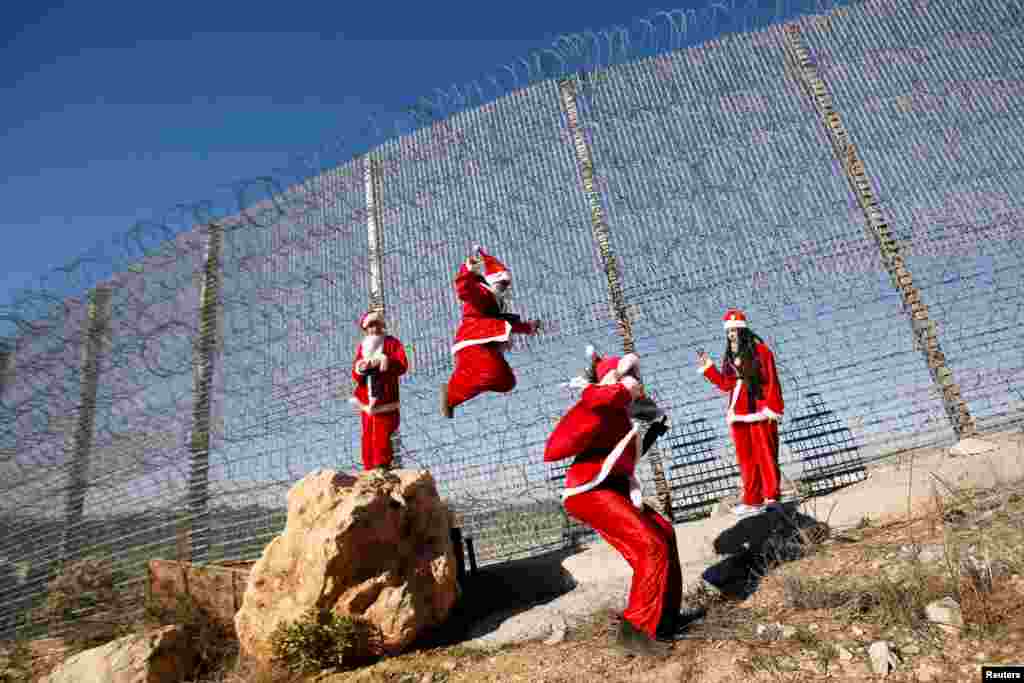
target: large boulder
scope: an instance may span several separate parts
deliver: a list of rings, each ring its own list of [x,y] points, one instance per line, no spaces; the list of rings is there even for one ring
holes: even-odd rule
[[[451,519],[446,505],[441,500],[429,471],[398,470],[387,473],[379,470],[353,475],[321,469],[306,476],[289,490],[287,520],[283,533],[273,539],[251,571],[235,624],[242,650],[264,663],[272,658],[271,636],[279,624],[297,621],[311,608],[332,609],[338,614],[361,617],[377,628],[381,650],[391,655],[402,650],[427,629],[444,623],[457,597],[456,564],[450,537]]]
[[[43,679],[41,683],[179,683],[190,679],[198,662],[198,656],[193,649],[191,639],[181,626],[165,626],[146,633],[128,636],[110,642],[102,646],[81,652],[67,660]]]

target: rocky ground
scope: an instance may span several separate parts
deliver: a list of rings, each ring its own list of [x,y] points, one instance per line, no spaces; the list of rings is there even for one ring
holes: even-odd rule
[[[848,490],[846,506],[860,501],[853,523],[835,524],[827,539],[804,532],[797,547],[747,578],[743,590],[709,591],[691,581],[687,604],[706,607],[707,613],[663,660],[643,660],[619,654],[614,647],[617,614],[625,597],[617,589],[603,592],[599,584],[584,584],[558,597],[510,607],[510,597],[497,578],[484,571],[471,584],[444,631],[414,651],[348,671],[329,671],[306,677],[255,668],[226,650],[222,664],[211,668],[193,683],[310,683],[383,682],[400,683],[626,681],[710,682],[721,681],[977,681],[982,663],[1021,663],[1024,650],[1024,499],[1019,478],[1002,478],[977,461],[970,466],[993,475],[947,479],[931,473],[934,485],[926,496],[919,485],[912,506],[908,488],[897,481],[902,464],[885,463],[865,482]],[[65,650],[58,641],[36,641],[32,651],[8,653],[9,666],[0,681],[39,681]],[[492,637],[480,637],[481,624],[497,615],[503,624],[544,623],[544,632],[531,633],[532,641],[503,645],[496,625],[482,629]],[[827,519],[832,511],[801,510],[814,519]],[[551,622],[552,604],[566,619]],[[1021,460],[1023,448],[1009,458]],[[540,622],[529,616],[544,613]]]
[[[691,627],[691,638],[677,644],[664,661],[639,660],[618,654],[613,647],[614,615],[606,610],[588,622],[569,628],[562,643],[535,642],[485,652],[458,645],[414,652],[356,671],[325,674],[318,679],[324,683],[356,681],[454,683],[476,681],[656,681],[706,683],[743,680],[762,681],[979,681],[981,663],[1019,663],[1024,649],[1024,498],[1017,485],[1006,484],[986,490],[959,488],[936,500],[931,510],[913,517],[894,515],[881,519],[865,518],[861,525],[808,548],[807,556],[769,570],[751,596],[737,601],[709,595],[707,617]]]

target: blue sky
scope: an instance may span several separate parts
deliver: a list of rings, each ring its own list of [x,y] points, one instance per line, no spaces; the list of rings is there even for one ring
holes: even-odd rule
[[[279,3],[124,3],[63,3],[43,1],[8,5],[0,34],[0,84],[0,230],[5,238],[0,257],[0,306],[31,280],[82,255],[87,249],[176,204],[206,199],[233,181],[266,174],[362,127],[373,113],[388,121],[421,95],[479,78],[568,32],[605,28],[695,1],[592,3],[572,0],[556,3]]]

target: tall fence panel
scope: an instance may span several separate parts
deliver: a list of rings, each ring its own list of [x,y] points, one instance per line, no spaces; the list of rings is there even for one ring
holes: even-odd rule
[[[950,3],[907,4],[885,0],[868,0],[822,18],[801,22],[802,32],[876,184],[876,194],[937,328],[943,353],[979,426],[993,428],[1016,420],[1024,367],[1015,332],[1022,315],[1017,304],[1024,281],[1021,246],[1024,143],[1016,133],[1023,113],[1024,15],[1019,1],[996,4],[968,0]],[[932,406],[928,418],[939,422],[945,417]]]

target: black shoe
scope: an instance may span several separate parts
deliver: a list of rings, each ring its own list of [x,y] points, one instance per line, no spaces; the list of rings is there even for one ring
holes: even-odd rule
[[[667,622],[662,626],[660,626],[657,632],[657,639],[662,642],[674,642],[688,637],[691,625],[700,620],[707,614],[707,610],[702,607],[684,610],[670,618],[665,620]]]
[[[667,656],[671,650],[670,644],[650,638],[647,634],[636,629],[628,620],[623,619],[620,625],[617,641],[617,646],[623,653],[634,656],[649,657]]]
[[[453,411],[448,402],[448,385],[446,383],[442,385],[440,395],[440,407],[442,416],[452,420],[453,417]]]

